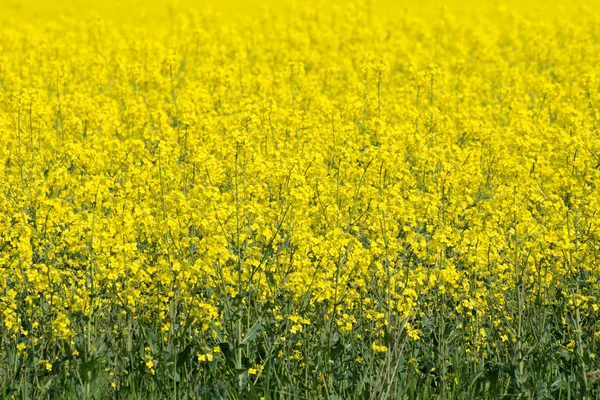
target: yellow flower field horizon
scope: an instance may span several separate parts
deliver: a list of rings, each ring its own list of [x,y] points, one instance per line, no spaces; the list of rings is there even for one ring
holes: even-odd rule
[[[36,0],[19,1],[15,0],[2,0],[0,4],[3,10],[0,20],[11,23],[42,24],[64,17],[87,18],[96,15],[117,23],[134,23],[140,20],[162,22],[172,17],[175,10],[209,11],[217,14],[225,20],[233,21],[245,18],[256,18],[265,13],[275,13],[292,12],[301,8],[342,9],[350,2],[339,0],[284,0],[280,1],[262,0],[166,0],[162,1],[150,0],[129,0],[119,1],[111,0],[101,3],[89,0],[59,0],[51,2],[44,2]],[[456,18],[479,18],[480,14],[489,14],[502,9],[522,14],[554,19],[574,16],[600,11],[600,4],[593,0],[577,0],[573,1],[559,0],[463,0],[450,2],[439,0],[373,0],[362,3],[361,7],[369,9],[373,16],[382,21],[389,21],[404,15],[433,18],[438,17],[443,13],[450,13]]]

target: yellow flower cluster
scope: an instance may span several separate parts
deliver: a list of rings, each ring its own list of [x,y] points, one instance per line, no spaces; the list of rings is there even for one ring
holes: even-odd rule
[[[329,9],[310,8],[234,23],[207,12],[175,9],[167,22],[139,24],[100,18],[63,19],[26,27],[16,20],[0,27],[0,331],[20,344],[42,336],[69,343],[92,332],[88,320],[109,321],[115,335],[129,333],[125,318],[157,324],[165,340],[186,334],[216,337],[232,298],[263,304],[275,302],[290,313],[275,318],[297,335],[315,327],[314,315],[325,309],[325,325],[343,335],[359,326],[375,339],[394,321],[405,321],[405,332],[417,342],[426,328],[422,319],[438,311],[464,319],[470,348],[477,353],[494,334],[504,342],[520,335],[504,322],[519,318],[526,304],[554,305],[557,299],[566,299],[564,312],[598,317],[600,196],[600,20],[589,15],[553,22],[547,18],[536,19],[498,7],[481,22],[444,13],[429,21],[401,14],[389,21],[374,19],[365,3]],[[144,364],[153,375],[158,365],[146,348]],[[389,349],[377,339],[371,350],[384,353]],[[199,361],[212,361],[213,353],[199,354]]]

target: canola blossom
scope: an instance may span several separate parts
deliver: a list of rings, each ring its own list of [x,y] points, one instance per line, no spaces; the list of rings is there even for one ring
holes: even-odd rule
[[[364,2],[341,6],[309,5],[263,12],[252,18],[230,17],[185,5],[173,6],[167,20],[151,16],[134,23],[108,15],[59,16],[49,12],[32,26],[15,16],[0,27],[0,385],[7,398],[59,396],[181,398],[421,398],[561,398],[574,390],[590,399],[599,395],[600,307],[600,18],[583,8],[557,15],[532,14],[517,6],[484,5],[478,17],[452,13],[452,7],[429,16],[399,12],[384,18]]]

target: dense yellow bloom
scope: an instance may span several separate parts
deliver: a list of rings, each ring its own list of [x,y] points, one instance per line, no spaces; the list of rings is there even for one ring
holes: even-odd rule
[[[561,308],[565,331],[594,336],[594,326],[574,326],[598,315],[600,196],[600,21],[591,14],[565,15],[558,23],[543,13],[536,18],[514,9],[488,5],[478,18],[445,11],[439,15],[374,17],[367,1],[348,5],[299,8],[257,19],[229,19],[182,5],[174,7],[169,20],[149,16],[140,23],[109,12],[91,16],[75,10],[68,16],[29,26],[9,17],[0,29],[0,328],[22,353],[33,337],[79,345],[92,335],[139,336],[154,346],[158,340],[129,322],[158,326],[159,342],[202,338],[210,352],[196,353],[195,361],[221,359],[216,342],[226,340],[248,350],[264,325],[271,324],[282,346],[292,346],[288,332],[300,338],[325,325],[328,337],[370,337],[365,346],[380,354],[390,350],[377,339],[396,330],[416,342],[428,334],[429,315],[439,312],[449,320],[464,319],[465,351],[482,358],[494,334],[499,345],[509,345],[522,335],[508,327],[530,305]],[[232,308],[275,305],[250,337],[223,329]],[[159,367],[155,348],[147,347],[139,363],[154,375]],[[306,362],[308,342],[298,341],[288,360]],[[575,352],[580,345],[569,338],[566,348]],[[95,321],[110,321],[109,326],[96,330]],[[247,373],[261,375],[258,363]]]

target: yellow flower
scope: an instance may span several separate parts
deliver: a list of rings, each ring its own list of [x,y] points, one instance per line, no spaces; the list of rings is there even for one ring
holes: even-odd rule
[[[377,344],[376,342],[373,342],[371,346],[371,347],[374,352],[383,353],[388,351],[388,348],[384,345]]]
[[[197,357],[198,361],[205,362],[209,362],[213,361],[213,354],[211,353],[207,353],[205,354],[197,354]]]

